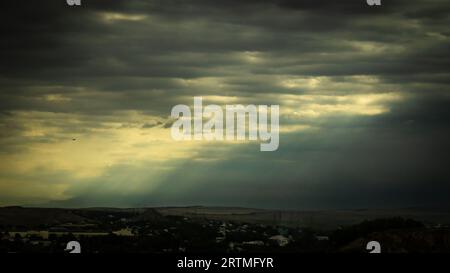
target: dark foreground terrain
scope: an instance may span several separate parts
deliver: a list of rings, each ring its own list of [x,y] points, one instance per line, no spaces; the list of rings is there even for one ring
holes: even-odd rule
[[[123,252],[185,253],[255,253],[342,252],[367,252],[366,246],[369,241],[379,241],[382,247],[382,252],[405,253],[412,252],[450,252],[449,210],[420,210],[416,209],[394,210],[315,211],[305,212],[264,210],[240,208],[189,207],[181,208],[134,208],[128,209],[106,208],[71,209],[5,207],[0,209],[0,252],[45,252],[64,253],[68,241],[77,241],[81,244],[83,253]]]

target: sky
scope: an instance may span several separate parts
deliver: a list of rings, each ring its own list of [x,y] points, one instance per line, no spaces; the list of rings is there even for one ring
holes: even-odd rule
[[[450,205],[450,171],[448,167],[450,146],[450,2],[441,0],[415,1],[382,1],[382,6],[370,7],[362,0],[320,1],[264,0],[150,0],[82,1],[82,7],[69,7],[64,0],[30,1],[18,0],[1,3],[0,32],[0,206],[15,205],[67,207],[111,206],[115,207],[184,206],[192,205],[295,209],[385,208]],[[276,152],[261,152],[257,141],[174,141],[170,134],[172,107],[178,104],[192,105],[194,96],[202,96],[205,104],[255,104],[280,105],[280,145]]]

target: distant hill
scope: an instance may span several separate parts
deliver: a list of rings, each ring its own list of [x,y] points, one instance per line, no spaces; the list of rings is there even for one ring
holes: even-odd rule
[[[309,227],[317,229],[328,230],[336,229],[340,226],[346,226],[356,224],[366,220],[370,220],[382,218],[401,217],[420,221],[427,225],[441,225],[450,226],[450,209],[411,208],[399,209],[368,209],[346,210],[315,210],[306,211],[284,210],[272,210],[260,209],[216,207],[200,207],[171,207],[157,208],[155,209],[163,215],[174,215],[197,218],[203,218],[228,221],[255,223],[271,225],[281,225],[293,227]]]
[[[162,220],[164,217],[158,212],[154,209],[144,209],[146,210],[141,213],[138,214],[129,220],[132,222],[143,221],[153,221]]]
[[[422,209],[418,208],[377,210],[373,209],[347,210],[296,211],[283,210],[273,210],[231,207],[209,207],[195,206],[193,207],[170,207],[148,208],[92,208],[74,209],[40,208],[6,207],[0,208],[0,225],[25,226],[30,227],[42,225],[75,224],[97,224],[106,220],[123,219],[130,222],[143,221],[164,221],[166,216],[179,216],[191,218],[207,219],[271,225],[280,225],[292,227],[309,227],[324,230],[332,230],[342,226],[352,225],[367,220],[394,217],[401,217],[416,220],[430,226],[437,225],[450,226],[450,209]]]
[[[0,208],[0,226],[23,226],[29,228],[52,225],[59,225],[70,224],[75,225],[96,224],[100,223],[106,219],[118,219],[125,218],[129,221],[153,220],[155,221],[164,218],[156,210],[149,208],[131,209],[109,208],[97,208],[75,209],[45,208],[29,208],[19,207],[6,207]]]
[[[11,207],[6,207],[4,208],[0,208],[0,225],[25,226],[29,227],[31,226],[48,225],[52,225],[68,223],[79,224],[83,224],[93,222],[85,217],[80,216],[76,214],[71,210],[64,209],[44,208],[33,208]]]

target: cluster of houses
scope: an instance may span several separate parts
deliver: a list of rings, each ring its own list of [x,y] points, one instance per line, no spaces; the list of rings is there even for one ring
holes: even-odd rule
[[[294,239],[291,232],[287,228],[279,227],[274,231],[272,227],[270,231],[265,229],[267,226],[261,224],[257,225],[239,224],[227,222],[222,222],[210,220],[202,224],[203,227],[217,230],[217,235],[215,238],[216,243],[220,244],[225,243],[230,251],[242,251],[246,249],[255,247],[274,246],[284,247],[290,244]],[[143,227],[127,227],[112,232],[98,231],[87,231],[96,229],[91,227],[80,228],[68,227],[59,227],[46,230],[15,231],[5,232],[1,234],[1,240],[8,240],[12,242],[18,240],[34,245],[38,245],[47,246],[51,245],[52,238],[70,235],[72,235],[76,238],[84,237],[105,236],[112,234],[119,236],[125,236],[129,237],[138,235],[159,236],[165,233],[177,233],[177,227],[166,227],[162,229],[154,229],[147,225]],[[250,234],[254,233],[258,235],[256,240],[242,240],[238,241],[234,240],[230,240],[232,234],[242,234]],[[316,236],[316,240],[321,241],[329,240],[328,236]],[[185,248],[180,247],[179,251],[184,252]],[[184,221],[189,221],[189,218],[184,218]],[[251,236],[247,238],[252,238],[256,236]],[[303,230],[297,230],[301,233]]]
[[[86,232],[82,231],[78,232],[63,231],[41,230],[31,230],[27,231],[14,231],[6,232],[1,236],[1,240],[13,241],[19,238],[24,242],[28,242],[31,244],[51,245],[51,241],[49,239],[53,236],[58,237],[71,234],[77,238],[82,237],[105,236],[111,234],[107,232],[91,232],[93,231]],[[124,228],[111,233],[120,236],[134,236],[133,231],[129,228]]]
[[[266,243],[262,240],[245,241],[240,243],[234,242],[229,242],[229,250],[242,250],[242,247],[255,246],[265,246],[269,242],[268,244],[271,244],[283,247],[289,244],[292,240],[292,236],[286,236],[282,234],[271,236],[267,238]],[[218,233],[220,235],[216,237],[216,242],[219,243],[225,241],[228,232],[247,232],[249,227],[247,224],[239,225],[234,225],[230,223],[223,222],[218,228]],[[281,233],[286,233],[285,231],[280,229]],[[262,234],[265,235],[267,234]]]
[[[238,251],[242,250],[247,247],[262,247],[270,245],[275,246],[284,247],[290,244],[294,239],[289,233],[288,229],[281,227],[277,228],[278,234],[274,235],[268,235],[266,232],[262,233],[262,237],[266,239],[238,242],[229,242],[229,249],[234,251]],[[216,238],[216,243],[221,243],[225,241],[227,237],[227,233],[234,232],[246,232],[251,231],[250,225],[245,224],[239,225],[223,222],[218,226],[218,235]],[[316,235],[315,239],[319,241],[329,241],[329,236]],[[214,226],[214,224],[210,222],[209,226]],[[260,227],[265,227],[264,225],[260,225]]]

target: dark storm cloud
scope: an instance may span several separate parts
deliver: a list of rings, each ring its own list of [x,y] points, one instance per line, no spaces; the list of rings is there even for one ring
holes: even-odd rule
[[[2,53],[5,61],[0,68],[3,74],[19,75],[65,83],[71,79],[112,76],[137,76],[156,77],[160,76],[190,78],[215,73],[207,71],[212,67],[243,64],[236,61],[212,59],[208,56],[187,60],[185,54],[189,52],[214,52],[226,54],[235,51],[260,51],[272,53],[281,52],[293,59],[302,60],[309,53],[324,53],[350,53],[355,49],[341,42],[346,39],[360,41],[382,41],[388,37],[393,38],[392,44],[404,44],[411,40],[417,40],[431,23],[424,24],[415,29],[398,24],[408,18],[401,10],[410,10],[409,5],[402,6],[392,15],[383,13],[374,18],[361,18],[360,13],[351,9],[347,11],[347,6],[356,6],[358,10],[371,10],[361,1],[286,1],[278,2],[256,1],[238,1],[233,5],[220,1],[185,1],[163,2],[118,1],[112,5],[103,1],[89,1],[82,10],[64,7],[63,0],[56,4],[49,2],[27,5],[17,5],[2,18],[2,31],[6,37]],[[413,47],[411,54],[390,57],[388,64],[377,63],[378,56],[356,56],[355,66],[348,60],[333,60],[333,56],[326,57],[328,61],[318,66],[296,68],[289,64],[282,66],[287,73],[318,74],[359,74],[404,73],[405,67],[399,64],[406,60],[415,65],[409,69],[438,69],[422,61],[430,58],[423,51],[440,58],[442,66],[446,65],[448,41],[436,44],[442,48]],[[119,12],[127,14],[146,14],[156,17],[140,23],[123,21],[119,23],[105,23],[98,16],[97,12]],[[342,15],[338,17],[331,17],[323,11],[329,11]],[[436,19],[437,23],[448,23],[447,18]],[[345,63],[347,72],[339,68]],[[263,69],[260,73],[274,73]],[[423,54],[414,60],[416,53]],[[386,24],[376,24],[385,20]],[[366,22],[361,26],[355,23]],[[336,7],[344,7],[342,11]],[[38,14],[34,10],[43,11]],[[322,31],[315,29],[323,27]]]
[[[365,0],[334,1],[330,0],[226,1],[192,0],[136,1],[84,1],[81,8],[68,7],[64,1],[19,1],[2,2],[0,25],[2,41],[0,45],[0,124],[1,153],[11,153],[35,142],[58,142],[72,134],[88,134],[96,129],[111,128],[110,123],[150,130],[156,127],[170,127],[172,120],[167,120],[171,107],[178,103],[189,103],[193,95],[236,96],[244,103],[289,103],[289,99],[281,99],[281,95],[327,95],[313,102],[330,107],[337,103],[334,96],[395,92],[408,99],[385,103],[388,110],[378,115],[354,117],[345,113],[324,117],[281,118],[285,125],[306,124],[321,129],[317,132],[283,134],[279,152],[262,157],[253,147],[241,146],[218,163],[178,162],[179,171],[175,171],[157,188],[118,198],[115,191],[88,196],[99,183],[106,186],[110,178],[100,177],[87,188],[76,185],[68,190],[78,202],[92,202],[102,194],[106,203],[119,198],[123,204],[177,203],[192,204],[199,202],[236,205],[230,203],[236,195],[242,205],[275,207],[360,206],[383,204],[403,204],[443,202],[450,193],[448,183],[449,174],[445,167],[449,133],[450,32],[448,28],[450,5],[445,1],[383,1],[382,7],[368,7]],[[62,131],[31,137],[22,134],[28,127],[18,122],[14,114],[18,112],[38,112],[21,118],[45,127],[58,128]],[[125,180],[128,172],[137,172],[145,179],[152,180],[145,167],[118,165],[110,171]],[[149,121],[133,122],[116,117],[119,111],[138,111],[157,117]],[[308,80],[317,77],[326,78],[325,83],[313,87],[282,84],[292,79]],[[206,160],[217,150],[211,149],[197,155]],[[38,115],[42,112],[69,115],[62,118]],[[355,76],[363,76],[377,81],[366,83],[358,82]],[[181,185],[174,187],[172,181],[180,181]]]

